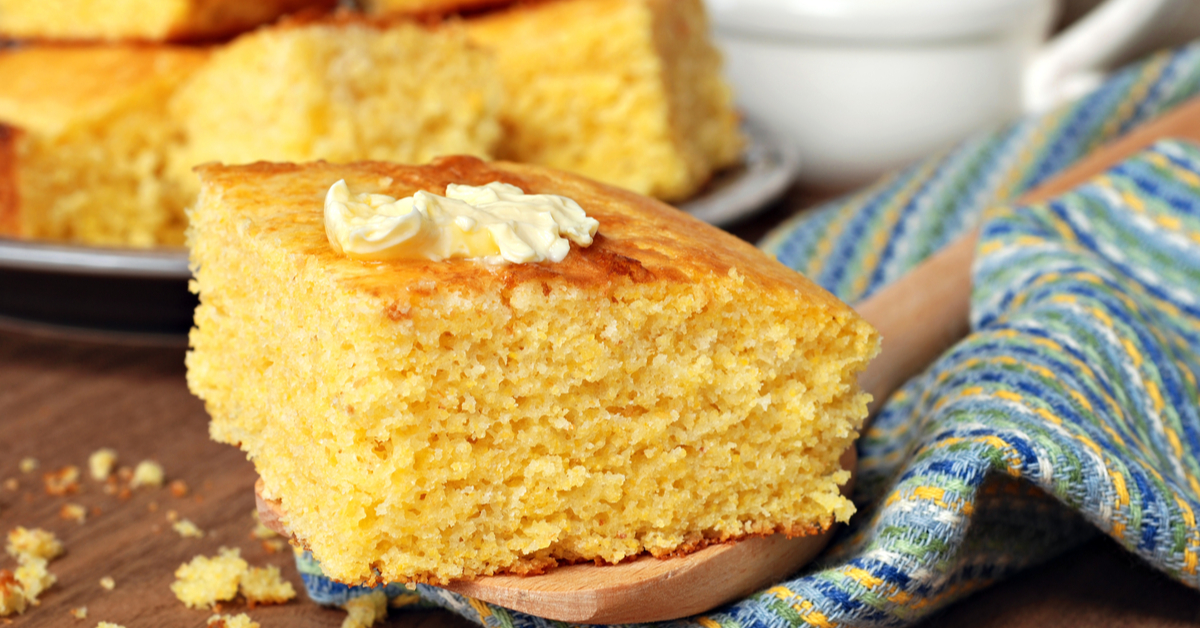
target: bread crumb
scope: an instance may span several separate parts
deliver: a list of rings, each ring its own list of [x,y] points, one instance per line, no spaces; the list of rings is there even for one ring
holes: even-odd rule
[[[351,599],[341,607],[347,611],[348,615],[343,622],[341,628],[368,628],[387,617],[387,596],[383,590],[376,590],[367,594]]]
[[[282,578],[278,567],[272,565],[265,568],[251,568],[242,575],[240,581],[241,592],[252,608],[259,604],[282,604],[295,597],[296,593],[292,584]]]
[[[18,558],[20,565],[14,574],[15,578],[20,584],[27,601],[34,605],[38,604],[37,597],[56,582],[56,577],[47,570],[48,560],[28,555],[23,555]]]
[[[69,614],[70,612],[71,616],[78,620],[86,619],[87,615],[87,607],[80,607],[78,608],[70,609]]]
[[[142,486],[161,487],[164,481],[164,475],[163,468],[156,462],[149,460],[144,460],[138,464],[134,471],[130,484],[131,488],[137,488]]]
[[[183,519],[174,523],[172,527],[181,537],[188,538],[201,538],[205,535],[204,531],[197,527],[194,523],[187,519]]]
[[[22,473],[30,473],[34,471],[39,467],[39,463],[37,459],[30,457],[26,457],[20,461],[19,468]]]
[[[83,506],[78,504],[69,503],[63,505],[60,510],[59,517],[65,520],[73,520],[80,524],[85,523],[87,516],[87,511]]]
[[[69,465],[52,472],[43,475],[46,493],[55,496],[62,496],[74,493],[78,491],[79,487],[78,481],[80,473],[79,468],[73,465]]]
[[[19,481],[15,478],[7,478],[4,482],[4,489],[11,491],[15,491],[19,489]]]
[[[176,580],[171,586],[172,591],[180,601],[190,608],[213,607],[217,602],[231,600],[236,597],[241,576],[249,566],[240,556],[240,550],[221,547],[217,556],[210,558],[199,555],[194,557],[191,562],[180,566],[175,573]]]
[[[51,560],[62,554],[63,550],[62,544],[53,533],[39,528],[28,529],[19,526],[9,532],[6,549],[9,554],[18,558],[23,555],[31,556],[47,560]]]
[[[260,628],[260,624],[254,621],[246,614],[242,613],[235,616],[227,615],[214,615],[208,619],[207,624],[208,628]]]
[[[169,483],[169,490],[173,496],[181,498],[186,496],[189,491],[187,484],[182,480],[175,480]]]
[[[123,626],[118,624],[107,622],[102,621],[97,624],[96,628],[126,628]]]
[[[0,569],[0,616],[23,613],[27,607],[27,601],[23,591],[11,572],[5,569]]]
[[[106,481],[111,475],[116,465],[117,459],[117,454],[113,449],[107,448],[102,448],[92,453],[89,457],[88,462],[90,474],[92,478],[98,481]]]
[[[260,539],[273,539],[279,537],[277,533],[266,526],[262,522],[258,511],[255,509],[252,513],[252,517],[255,522],[255,526],[251,534],[253,538]]]
[[[115,580],[109,576],[105,576],[100,579],[99,583],[102,588],[108,591],[112,591],[115,587]]]

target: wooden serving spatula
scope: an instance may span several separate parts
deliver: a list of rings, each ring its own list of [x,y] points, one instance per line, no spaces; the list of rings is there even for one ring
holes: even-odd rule
[[[667,620],[701,613],[777,582],[800,568],[822,550],[832,533],[793,538],[776,535],[711,546],[687,556],[665,559],[645,557],[615,565],[602,566],[584,564],[560,567],[538,576],[494,576],[452,583],[447,589],[504,607],[550,619],[587,623],[625,623]],[[863,388],[874,396],[876,407],[903,383],[926,368],[938,356],[968,332],[970,273],[978,232],[973,230],[921,264],[907,275],[856,306],[856,310],[880,331],[884,349],[859,379]],[[1196,98],[1083,158],[1056,178],[1025,195],[1021,202],[1036,202],[1063,193],[1161,139],[1176,137],[1200,142],[1200,98]],[[257,504],[263,523],[288,536],[285,516],[278,504],[260,498]],[[854,469],[853,450],[843,464]]]

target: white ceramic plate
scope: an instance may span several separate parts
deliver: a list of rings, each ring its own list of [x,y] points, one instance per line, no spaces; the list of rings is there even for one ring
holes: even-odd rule
[[[151,344],[183,344],[197,300],[186,290],[189,273],[185,249],[133,250],[23,241],[0,238],[0,328],[72,336],[84,339]],[[728,225],[756,213],[781,196],[795,176],[797,160],[795,153],[781,140],[781,136],[748,119],[742,126],[749,140],[743,163],[717,174],[698,196],[678,206],[701,219],[717,225]]]

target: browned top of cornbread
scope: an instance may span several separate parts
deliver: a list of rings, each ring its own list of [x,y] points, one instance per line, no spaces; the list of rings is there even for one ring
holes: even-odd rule
[[[17,141],[20,133],[20,129],[0,123],[0,235],[18,235],[20,231],[20,216],[17,174]]]
[[[568,173],[535,166],[504,162],[486,162],[470,156],[443,157],[426,166],[410,166],[370,161],[340,165],[321,162],[299,165],[260,162],[241,166],[203,165],[196,169],[202,184],[202,204],[218,205],[234,220],[250,219],[250,229],[262,238],[279,237],[290,250],[308,255],[350,287],[389,301],[389,314],[403,316],[408,304],[443,285],[463,293],[494,292],[495,286],[534,282],[574,285],[591,291],[627,281],[640,282],[660,281],[689,282],[735,271],[762,290],[795,292],[796,296],[847,314],[850,309],[820,287],[741,240],[658,201]],[[343,177],[354,193],[371,192],[406,198],[419,190],[443,194],[448,183],[483,185],[495,180],[514,185],[529,193],[559,194],[573,199],[600,224],[594,243],[586,248],[575,245],[563,262],[492,266],[466,260],[430,261],[356,261],[333,252],[323,227],[323,202],[330,185]]]
[[[0,103],[0,121],[16,125],[33,132],[56,134],[73,122],[97,119],[119,108],[126,98],[136,97],[139,89],[150,88],[164,80],[177,80],[195,70],[208,58],[207,49],[161,46],[117,45],[100,47],[47,45],[43,46],[28,46],[0,53]]]

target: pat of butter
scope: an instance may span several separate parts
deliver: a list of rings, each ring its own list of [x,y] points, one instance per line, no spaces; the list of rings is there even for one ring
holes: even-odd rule
[[[377,260],[392,259],[425,259],[440,261],[451,258],[466,258],[493,264],[562,261],[570,251],[570,241],[585,247],[591,244],[599,225],[572,199],[556,195],[526,194],[516,186],[495,182],[480,187],[454,184],[447,185],[445,197],[420,190],[410,197],[399,199],[380,194],[352,194],[343,179],[331,186],[325,199],[324,218],[327,236],[334,251],[353,258]]]

